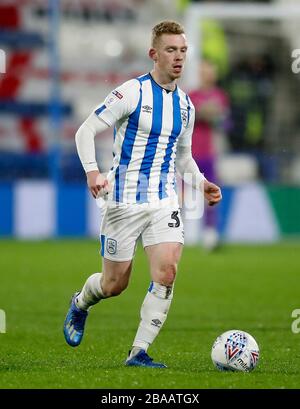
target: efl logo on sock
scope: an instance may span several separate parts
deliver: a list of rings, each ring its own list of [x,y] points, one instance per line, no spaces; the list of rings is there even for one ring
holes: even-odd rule
[[[0,49],[0,74],[5,74],[6,72],[6,54],[4,50]]]
[[[0,333],[6,333],[6,318],[5,311],[1,310],[0,311]]]

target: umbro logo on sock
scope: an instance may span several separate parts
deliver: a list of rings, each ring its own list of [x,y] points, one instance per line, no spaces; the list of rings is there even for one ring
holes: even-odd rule
[[[153,319],[151,325],[158,327],[160,327],[162,324],[162,322],[158,319]]]

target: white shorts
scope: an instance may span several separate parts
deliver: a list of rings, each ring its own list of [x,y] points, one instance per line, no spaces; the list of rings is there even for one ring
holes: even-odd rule
[[[125,207],[107,207],[102,219],[100,239],[101,241],[101,255],[106,258],[113,261],[128,261],[133,259],[135,252],[137,241],[140,237],[144,248],[148,246],[166,242],[173,242],[184,243],[184,230],[179,207],[147,208],[137,205],[129,205]]]

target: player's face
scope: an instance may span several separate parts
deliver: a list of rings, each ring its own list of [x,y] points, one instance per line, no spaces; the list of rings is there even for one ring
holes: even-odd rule
[[[154,50],[152,58],[156,63],[156,69],[157,69],[171,80],[174,80],[181,77],[186,59],[187,45],[186,39],[184,34],[163,34],[160,38],[157,45]]]

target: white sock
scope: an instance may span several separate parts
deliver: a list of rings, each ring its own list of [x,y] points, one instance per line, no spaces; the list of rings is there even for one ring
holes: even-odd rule
[[[141,320],[133,344],[133,346],[130,357],[135,355],[140,349],[147,351],[150,344],[154,341],[165,321],[170,307],[173,296],[173,286],[165,286],[158,283],[152,282],[150,286],[141,308]]]
[[[83,310],[88,310],[88,308],[97,303],[104,298],[101,287],[100,280],[103,273],[95,273],[88,278],[83,287],[80,293],[76,298],[76,306]]]

